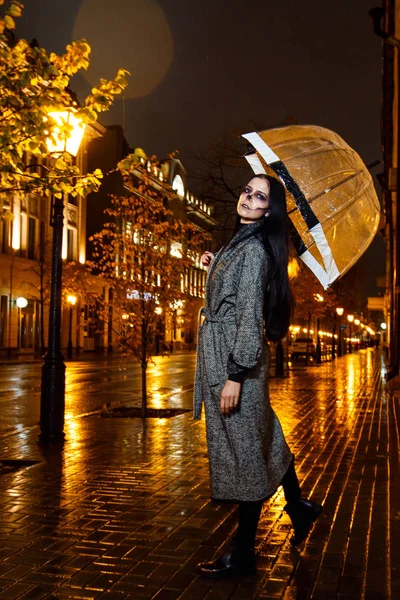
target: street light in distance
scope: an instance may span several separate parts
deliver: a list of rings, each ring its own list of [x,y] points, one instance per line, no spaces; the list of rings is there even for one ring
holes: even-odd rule
[[[341,323],[341,318],[344,312],[344,308],[342,307],[337,307],[336,309],[336,313],[339,317],[338,322],[339,335],[338,340],[338,357],[342,357],[342,342]]]
[[[349,346],[348,344],[349,349],[349,353],[353,352],[352,351],[352,324],[354,320],[354,315],[350,314],[346,316],[350,324],[349,339]]]
[[[26,298],[22,297],[18,297],[16,300],[16,304],[19,309],[24,308],[26,308],[28,305],[28,301]]]
[[[21,309],[23,309],[27,307],[29,302],[28,301],[25,297],[18,297],[16,300],[16,305],[18,309],[18,330],[17,334],[18,342],[18,352],[20,351],[21,347],[21,337],[22,339],[21,330]]]
[[[72,331],[73,309],[76,303],[77,299],[77,297],[73,295],[69,295],[67,298],[67,301],[69,305],[69,336],[67,350],[67,355],[68,359],[72,359],[73,354]]]

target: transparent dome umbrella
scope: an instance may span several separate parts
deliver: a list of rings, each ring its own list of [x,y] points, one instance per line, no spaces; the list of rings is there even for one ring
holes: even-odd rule
[[[317,126],[289,126],[258,132],[254,132],[242,135],[251,144],[245,157],[255,174],[265,173],[279,177],[286,187],[288,211],[291,227],[291,236],[299,256],[312,271],[325,289],[354,265],[372,241],[377,231],[380,218],[380,205],[370,173],[360,157],[336,132]]]

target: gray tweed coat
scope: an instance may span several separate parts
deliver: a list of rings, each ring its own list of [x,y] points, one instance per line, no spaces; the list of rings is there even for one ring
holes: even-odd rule
[[[269,402],[268,380],[269,348],[264,336],[263,313],[263,295],[268,274],[268,258],[263,245],[255,236],[249,236],[258,224],[250,224],[239,230],[227,246],[216,254],[210,266],[206,287],[206,302],[199,327],[194,396],[194,419],[200,419],[203,402],[205,407],[207,441],[211,483],[211,497],[217,500],[252,501],[265,499],[275,492],[289,466],[292,456],[284,437],[279,421]],[[236,364],[251,370],[247,374],[242,386],[238,410],[229,416],[223,415],[220,410],[220,396],[229,374],[234,371],[229,365]]]

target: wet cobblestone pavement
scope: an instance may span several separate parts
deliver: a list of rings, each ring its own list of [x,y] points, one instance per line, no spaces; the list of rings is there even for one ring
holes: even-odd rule
[[[370,349],[315,367],[296,370],[288,380],[271,380],[271,398],[297,462],[298,473],[305,495],[324,503],[325,510],[305,544],[298,551],[289,547],[289,519],[282,511],[284,500],[281,490],[265,506],[257,536],[258,568],[257,576],[214,582],[200,580],[192,573],[196,563],[214,556],[235,528],[236,510],[233,506],[212,507],[209,497],[204,422],[193,422],[191,413],[161,420],[102,419],[96,416],[66,420],[67,441],[63,451],[39,449],[36,428],[0,439],[0,459],[16,467],[0,476],[0,599],[69,598],[187,600],[238,600],[283,598],[287,600],[379,600],[400,598],[400,564],[399,398],[386,392],[382,379],[385,370],[379,354]]]

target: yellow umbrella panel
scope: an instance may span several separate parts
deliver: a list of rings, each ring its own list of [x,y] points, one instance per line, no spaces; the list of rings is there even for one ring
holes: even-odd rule
[[[256,133],[254,132],[243,135],[255,150],[245,157],[255,173],[271,173],[280,178],[287,190],[288,212],[292,226],[292,238],[300,257],[314,273],[325,289],[351,268],[368,247],[377,232],[380,216],[380,205],[370,173],[360,157],[339,135],[327,129],[316,126],[289,126]]]

